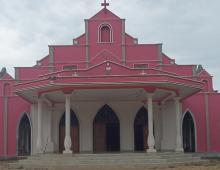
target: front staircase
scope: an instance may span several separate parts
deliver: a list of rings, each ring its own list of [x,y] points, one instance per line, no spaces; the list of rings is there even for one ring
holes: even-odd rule
[[[155,167],[166,167],[178,165],[200,164],[209,162],[207,160],[201,159],[199,155],[195,154],[190,154],[169,152],[162,152],[160,153],[122,153],[88,154],[76,154],[72,155],[52,154],[47,154],[30,156],[26,159],[20,160],[18,162],[12,163],[8,165],[10,169],[37,169],[35,168],[42,169],[92,169],[96,168],[109,169],[121,169],[125,168],[130,169],[130,168]]]

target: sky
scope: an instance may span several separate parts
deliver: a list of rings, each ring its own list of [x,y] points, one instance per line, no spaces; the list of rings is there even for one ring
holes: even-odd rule
[[[177,64],[202,64],[205,69],[213,76],[214,88],[220,90],[220,0],[186,0],[182,1],[178,0],[107,0],[110,4],[109,9],[118,16],[126,19],[126,32],[139,39],[139,43],[163,43],[163,52],[175,60]],[[18,67],[23,66],[27,67],[32,66],[39,60],[48,54],[48,45],[67,45],[72,44],[72,39],[84,33],[84,19],[88,19],[102,9],[100,4],[104,0],[18,0],[0,0],[0,69],[5,66],[10,74],[14,77],[14,67]]]

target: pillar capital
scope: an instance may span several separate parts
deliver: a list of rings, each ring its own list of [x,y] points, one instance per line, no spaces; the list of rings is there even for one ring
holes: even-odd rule
[[[148,99],[150,96],[152,98],[154,95],[154,93],[148,93],[147,91],[147,95]]]
[[[160,106],[163,107],[165,105],[165,101],[161,101],[163,102],[160,102]]]
[[[73,94],[64,94],[66,98],[70,98],[72,95]]]
[[[178,96],[177,96],[172,99],[175,101],[180,101],[181,98]]]
[[[38,95],[37,101],[39,102],[43,102],[44,98],[44,96],[42,95]]]
[[[156,91],[156,87],[152,86],[146,86],[148,87],[143,87],[143,89],[144,89],[146,93],[154,93]]]
[[[69,94],[71,95],[74,90],[75,89],[66,88],[62,90],[63,94],[66,94],[64,95]]]

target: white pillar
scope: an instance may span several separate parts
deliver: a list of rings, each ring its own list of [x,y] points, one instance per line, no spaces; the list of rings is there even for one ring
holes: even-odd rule
[[[153,104],[152,99],[153,95],[152,93],[148,93],[147,95],[148,109],[148,139],[147,143],[148,141],[148,145],[149,149],[148,147],[147,152],[156,152],[156,149],[154,148],[155,144],[155,141],[153,131]]]
[[[158,122],[159,120],[158,124],[159,122],[159,136],[158,134],[159,138],[158,141],[159,139],[159,146],[160,150],[162,150],[162,146],[163,136],[163,112],[165,103],[163,102],[162,102],[159,107],[160,111],[159,109],[159,117]]]
[[[70,133],[70,102],[71,94],[66,94],[65,97],[65,137],[64,144],[65,150],[62,152],[65,154],[72,154],[71,148],[72,144]]]
[[[43,153],[42,140],[42,107],[43,101],[40,97],[38,100],[38,108],[37,117],[38,115],[37,132],[38,132],[37,135],[37,141],[36,145],[37,149],[37,153]]]
[[[49,126],[50,124],[49,129],[49,133],[48,140],[47,151],[49,152],[53,152],[54,150],[54,146],[52,134],[53,132],[53,104],[51,107],[50,114],[50,118],[48,122]]]
[[[179,97],[175,97],[174,100],[176,112],[176,147],[175,151],[178,152],[183,152],[182,137],[181,122],[181,116],[182,118],[181,114],[180,101],[179,102],[180,98]]]

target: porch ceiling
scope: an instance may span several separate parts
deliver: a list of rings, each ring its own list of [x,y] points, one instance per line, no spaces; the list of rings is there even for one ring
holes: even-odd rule
[[[140,88],[140,86],[130,88],[126,85],[123,89],[118,86],[119,88],[112,88],[112,86],[100,86],[100,88],[96,87],[97,88],[77,88],[71,87],[74,89],[72,93],[72,101],[127,101],[142,101],[146,100],[146,93],[144,89],[142,87],[148,87],[142,85]],[[173,85],[171,86],[167,84],[163,84],[157,85],[159,84],[153,86],[156,90],[154,91],[153,100],[153,101],[158,102],[160,102],[165,99],[170,99],[170,95],[171,96],[177,92],[180,94],[178,94],[182,99],[199,91],[201,89],[195,88],[191,88],[187,86]],[[47,99],[53,103],[64,103],[65,101],[65,96],[63,92],[64,87],[56,87],[56,89],[53,85],[53,87],[47,87],[45,91],[41,92]],[[27,90],[23,90],[17,94],[23,97],[30,102],[33,103],[37,102],[37,100],[39,92],[37,89],[31,89]],[[150,87],[152,87],[152,84],[151,85]]]
[[[95,90],[76,90],[73,92],[72,93],[72,101],[141,101],[146,100],[146,92],[142,89],[97,89]],[[47,93],[45,96],[51,101],[55,103],[62,103],[65,101],[65,97],[63,93],[60,90],[59,92],[55,92]],[[154,101],[160,101],[162,97],[163,98],[170,94],[170,91],[162,90],[156,90],[154,95],[153,98]]]

